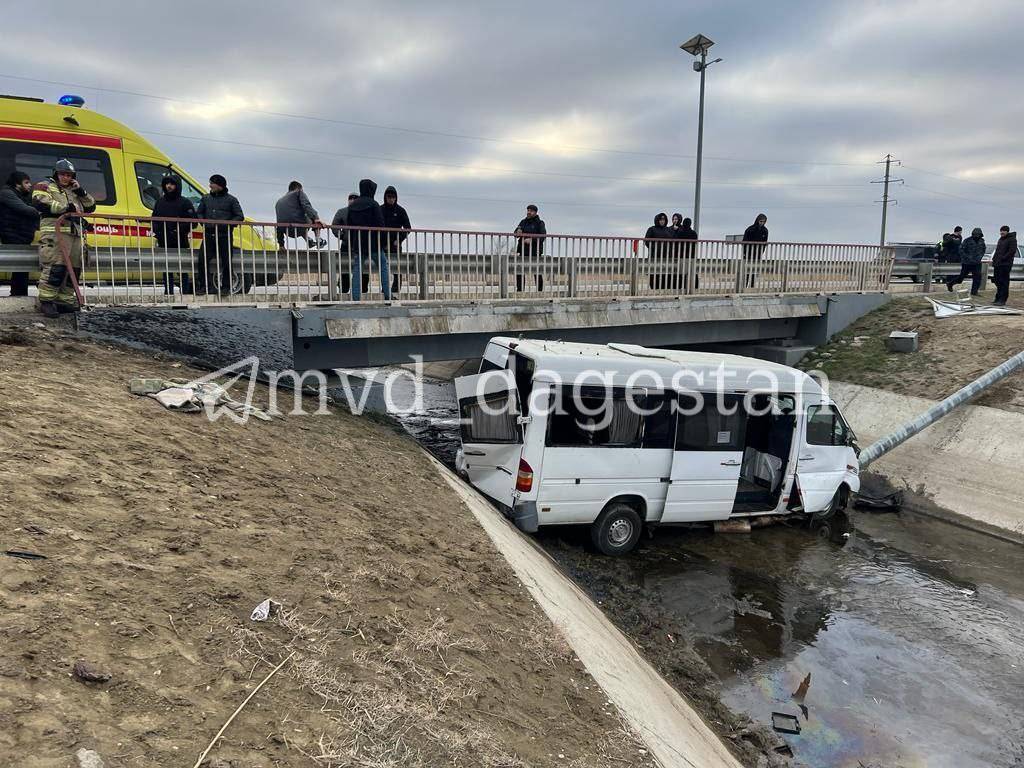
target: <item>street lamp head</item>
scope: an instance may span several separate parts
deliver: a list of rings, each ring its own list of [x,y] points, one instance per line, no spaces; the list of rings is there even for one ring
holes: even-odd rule
[[[706,55],[708,51],[714,44],[712,40],[702,34],[698,34],[682,44],[679,48],[694,56]]]

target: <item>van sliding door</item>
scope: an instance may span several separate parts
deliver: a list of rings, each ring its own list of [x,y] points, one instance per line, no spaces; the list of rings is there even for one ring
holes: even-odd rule
[[[675,445],[664,513],[660,521],[664,523],[723,520],[730,516],[735,502],[743,456],[746,420],[742,395],[730,394],[702,393],[697,396],[680,394]]]
[[[504,505],[512,506],[515,482],[522,450],[522,430],[518,422],[520,410],[518,394],[513,373],[508,370],[492,370],[481,374],[456,378],[455,385],[459,405],[464,464],[471,483],[484,494]]]

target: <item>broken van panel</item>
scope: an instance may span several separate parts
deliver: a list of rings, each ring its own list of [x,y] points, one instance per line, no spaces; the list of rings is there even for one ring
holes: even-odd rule
[[[456,466],[480,491],[503,506],[519,527],[531,533],[540,525],[589,524],[596,547],[607,554],[624,554],[634,548],[644,526],[716,521],[773,516],[831,517],[859,487],[856,438],[834,403],[811,376],[787,366],[731,355],[652,349],[634,345],[597,345],[494,337],[488,344],[478,374],[456,379],[463,441]]]

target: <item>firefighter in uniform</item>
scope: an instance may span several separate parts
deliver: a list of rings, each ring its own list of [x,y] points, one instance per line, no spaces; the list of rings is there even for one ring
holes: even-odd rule
[[[32,194],[33,203],[41,215],[40,226],[39,257],[41,272],[38,288],[40,311],[49,318],[63,312],[77,312],[79,305],[64,260],[56,229],[56,221],[65,213],[92,213],[96,206],[95,200],[78,182],[73,164],[68,159],[60,159],[55,165],[52,178],[37,185]],[[84,220],[80,217],[71,217],[62,224],[61,241],[67,247],[76,276],[79,276],[87,255],[83,235]]]

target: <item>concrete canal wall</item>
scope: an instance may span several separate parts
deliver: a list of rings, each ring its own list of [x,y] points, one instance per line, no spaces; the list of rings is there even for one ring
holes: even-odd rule
[[[949,415],[884,456],[871,466],[871,470],[885,476],[896,485],[920,491],[937,505],[969,521],[994,528],[1024,542],[1024,415],[991,407],[967,405]],[[896,394],[878,389],[832,381],[831,392],[864,445],[882,437],[936,403],[932,400]]]

